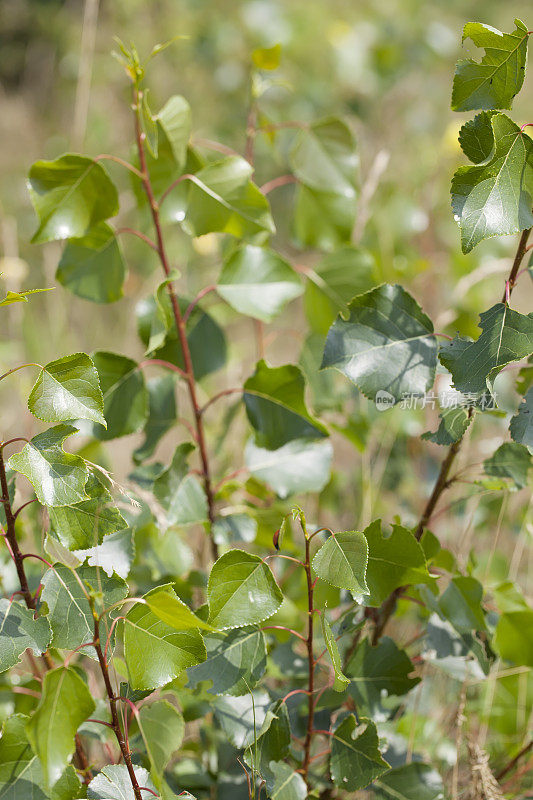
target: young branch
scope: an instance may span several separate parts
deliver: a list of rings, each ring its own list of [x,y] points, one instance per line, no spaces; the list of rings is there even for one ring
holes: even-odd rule
[[[449,479],[450,470],[460,449],[464,436],[451,445],[441,466],[437,479],[430,497],[427,502],[415,530],[415,539],[420,540],[433,515],[436,507],[441,497],[454,480]],[[394,613],[398,599],[403,591],[403,587],[398,587],[385,601],[378,613],[373,633],[372,640],[374,646],[378,643],[390,618]],[[532,229],[527,229],[522,232],[510,272],[505,284],[505,290],[501,301],[507,304],[514,287],[519,269],[527,249],[527,242]],[[468,413],[472,414],[472,408]]]
[[[28,503],[20,507],[17,512],[13,511],[10,499],[3,451],[3,447],[8,442],[4,442],[0,448],[0,482],[1,496],[0,501],[3,505],[6,522],[5,538],[16,569],[20,585],[20,593],[24,598],[27,608],[35,611],[37,604],[36,598],[30,591],[24,564],[25,557],[19,547],[15,529],[15,524],[18,514]],[[80,770],[84,773],[86,780],[90,780],[91,776],[88,760],[81,742],[80,736],[76,735],[76,757]],[[54,664],[48,653],[44,653],[42,657],[46,670],[54,669]]]
[[[24,557],[20,550],[15,532],[15,524],[16,518],[11,505],[3,452],[0,447],[0,486],[2,494],[1,501],[4,507],[4,512],[6,520],[6,537],[17,573],[20,585],[21,593],[29,609],[35,610],[36,606],[36,602],[30,590],[24,566]]]
[[[112,721],[111,726],[114,732],[129,775],[135,798],[135,800],[143,800],[140,787],[137,780],[133,766],[128,742],[123,733],[120,723],[117,708],[117,702],[111,681],[107,662],[102,649],[100,639],[99,616],[95,611],[93,603],[94,635],[94,646],[96,651],[108,698]]]
[[[216,560],[219,554],[217,544],[214,540],[212,533],[212,527],[215,520],[215,507],[207,449],[201,410],[197,397],[196,383],[191,354],[187,337],[185,323],[172,282],[168,282],[167,288],[184,361],[184,371],[195,422],[196,434],[202,467],[202,472],[207,503],[212,556]],[[140,116],[140,95],[138,89],[134,87],[134,99],[133,106],[134,112],[135,134],[142,177],[142,184],[150,207],[156,238],[157,250],[163,271],[167,277],[171,275],[171,270],[166,251],[162,230],[159,206],[155,198],[147,165]]]

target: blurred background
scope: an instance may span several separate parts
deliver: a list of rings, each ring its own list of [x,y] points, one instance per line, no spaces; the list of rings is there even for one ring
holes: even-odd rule
[[[151,109],[159,109],[171,94],[183,94],[192,105],[194,136],[219,141],[243,153],[250,96],[251,55],[254,49],[281,44],[282,54],[274,85],[261,99],[261,110],[271,121],[312,120],[329,114],[344,115],[358,136],[363,186],[376,181],[357,237],[374,256],[378,281],[400,282],[414,294],[441,333],[478,336],[478,313],[498,301],[517,244],[513,236],[484,242],[464,257],[449,203],[450,178],[463,159],[456,137],[465,116],[449,110],[454,63],[470,46],[460,47],[463,23],[475,19],[509,32],[517,15],[533,28],[533,3],[495,0],[212,0],[0,0],[0,270],[5,290],[57,285],[55,291],[7,308],[0,331],[1,372],[24,360],[44,363],[67,353],[104,347],[140,359],[143,349],[136,334],[135,305],[160,282],[153,255],[137,241],[124,243],[129,270],[124,299],[108,306],[96,306],[67,293],[53,278],[61,249],[56,242],[41,248],[28,244],[36,225],[24,179],[33,161],[71,151],[133,158],[129,84],[121,67],[111,55],[116,35],[146,55],[156,43],[185,34],[151,63],[148,79]],[[358,528],[382,512],[390,521],[397,513],[405,524],[414,523],[438,469],[443,450],[414,438],[436,424],[436,412],[391,411],[381,415],[358,398],[351,419],[335,442],[335,471],[319,502],[338,527]],[[493,584],[511,575],[531,594],[531,522],[527,492],[483,494],[462,485],[452,497],[451,508],[435,520],[434,530],[452,549],[462,565]],[[533,705],[533,683],[527,675],[513,674],[493,683],[477,697],[480,719],[492,728],[495,749],[521,742]],[[514,389],[515,374],[503,373],[497,386],[504,415],[483,420],[465,445],[464,464],[474,464],[467,477],[474,482],[481,462],[496,450],[520,401]],[[216,236],[191,241],[177,232],[170,243],[190,295],[211,281],[218,268]],[[252,322],[231,320],[229,366],[209,382],[209,390],[250,375],[254,362]],[[267,356],[275,364],[299,359],[308,324],[301,312],[284,315],[274,324]],[[20,410],[35,376],[23,372],[19,381],[1,386],[3,436],[16,425],[32,435],[34,422]],[[316,254],[298,251],[289,215],[291,187],[271,195],[278,230],[275,246],[295,259],[316,259]],[[117,441],[96,455],[124,480],[139,436]],[[283,137],[278,148],[268,152],[269,142],[258,143],[256,181],[260,184],[284,172]],[[527,79],[511,113],[517,124],[533,121],[533,81]],[[435,719],[419,717],[417,734],[446,761],[445,745],[439,746]],[[513,306],[526,314],[532,310],[533,284],[525,275],[513,296]],[[440,707],[445,718],[450,685],[438,685],[442,698],[424,697],[417,702]],[[134,204],[133,191],[121,174],[121,205],[127,214]],[[212,314],[226,325],[225,310],[213,305]],[[172,441],[160,456],[164,460],[172,450]]]

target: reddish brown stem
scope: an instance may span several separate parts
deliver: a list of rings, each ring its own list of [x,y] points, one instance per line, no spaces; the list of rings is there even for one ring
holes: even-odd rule
[[[511,761],[510,761],[497,773],[496,778],[499,781],[515,768],[519,761],[533,749],[533,739],[523,747]]]
[[[155,251],[157,252],[157,246],[150,238],[140,231],[136,229],[127,227],[122,227],[124,228],[119,228],[114,232],[118,235],[123,234],[129,234],[134,236],[138,238],[144,242],[149,246]]]
[[[190,316],[194,309],[203,297],[212,292],[216,290],[217,287],[214,285],[209,285],[211,286],[204,287],[191,302],[185,312],[183,319],[186,324]]]
[[[16,518],[11,505],[4,459],[2,450],[0,448],[0,486],[2,494],[1,501],[3,503],[6,522],[6,539],[9,544],[10,550],[16,569],[21,589],[21,592],[28,608],[35,610],[36,602],[29,588],[24,566],[24,557],[20,550],[15,532],[15,522]]]
[[[219,554],[217,545],[212,534],[212,527],[215,520],[215,507],[206,442],[200,406],[198,402],[195,377],[191,354],[187,337],[185,323],[172,282],[168,282],[167,287],[185,367],[184,372],[194,417],[198,447],[201,459],[205,493],[207,500],[212,557],[216,560]],[[147,165],[140,119],[140,99],[138,89],[134,88],[134,110],[135,134],[144,191],[148,200],[156,236],[157,250],[163,271],[168,278],[171,273],[171,269],[167,255],[161,226],[159,206],[155,198]]]
[[[117,702],[111,681],[107,662],[101,647],[100,637],[99,618],[93,607],[94,632],[94,646],[96,651],[108,698],[112,721],[111,726],[115,734],[125,764],[127,769],[136,800],[143,800],[140,787],[137,780],[132,762],[129,744],[123,733],[120,723],[117,708]]]
[[[273,179],[267,182],[260,187],[260,191],[265,195],[277,188],[285,185],[297,183],[297,178],[290,174],[286,174]]]
[[[523,231],[521,235],[513,263],[507,282],[506,289],[503,295],[502,302],[507,302],[514,288],[519,269],[527,249],[527,242],[532,228]]]
[[[213,404],[218,400],[226,396],[239,393],[243,393],[243,388],[231,388],[229,389],[223,390],[216,394],[207,401],[201,409],[200,412],[203,415],[206,410]]]

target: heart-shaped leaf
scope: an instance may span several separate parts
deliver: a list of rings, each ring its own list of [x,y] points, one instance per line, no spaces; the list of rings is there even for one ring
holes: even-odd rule
[[[471,59],[458,60],[453,84],[452,107],[454,111],[465,111],[479,109],[510,109],[515,96],[520,90],[524,81],[529,35],[528,29],[519,19],[515,19],[516,30],[508,34],[481,23],[470,22],[465,25],[463,31],[463,42],[469,38],[478,47],[485,49],[485,54],[479,63]]]
[[[81,457],[64,452],[62,445],[65,439],[78,431],[73,426],[58,425],[34,437],[20,452],[13,455],[7,464],[10,468],[26,476],[34,488],[40,503],[47,506],[67,506],[89,499],[85,487],[89,473],[86,463]]]
[[[332,585],[349,591],[358,596],[369,592],[365,577],[368,560],[368,545],[364,534],[355,531],[337,533],[329,537],[325,543],[316,554],[313,560],[313,568],[318,576]]]
[[[262,359],[257,364],[255,373],[244,383],[244,401],[248,418],[256,433],[255,439],[258,446],[274,450],[295,439],[317,439],[328,435],[325,427],[310,415],[304,400],[305,381],[299,368],[294,365],[288,365],[272,368]]]
[[[34,617],[34,612],[28,609],[20,603],[3,598],[0,601],[0,672],[4,672],[17,664],[22,654],[29,648],[37,656],[45,652],[51,641],[52,635],[48,621],[45,617]]]
[[[84,236],[87,231],[98,223],[116,215],[119,209],[117,190],[101,164],[89,158],[74,154],[66,154],[53,161],[37,161],[31,168],[29,174],[29,189],[32,202],[39,218],[39,226],[33,237],[32,242],[44,242]]]
[[[97,303],[110,303],[119,300],[123,295],[123,286],[126,275],[126,269],[121,247],[113,229],[103,222],[94,226],[82,237],[70,239],[64,250],[56,272],[56,278],[64,287],[79,297]]]
[[[353,714],[344,719],[333,733],[331,744],[330,768],[333,781],[336,786],[346,791],[357,791],[363,789],[389,769],[389,764],[383,759],[378,745],[379,741],[375,723],[367,718],[361,716],[358,722]]]
[[[301,279],[288,263],[273,251],[265,248],[251,245],[245,245],[233,252],[225,263],[217,284],[217,293],[238,312],[269,323],[283,308],[288,302],[301,294],[303,289]]]
[[[41,764],[45,784],[50,787],[61,777],[75,749],[75,735],[81,723],[91,715],[95,708],[95,704],[87,685],[72,668],[59,667],[46,673],[43,678],[41,699],[26,728],[29,740]]]
[[[46,422],[60,422],[78,419],[87,419],[105,426],[106,424],[103,414],[104,403],[96,369],[90,357],[84,353],[76,353],[48,363],[41,371],[27,401],[29,409],[34,416]]]
[[[349,305],[349,315],[346,320],[340,315],[330,329],[326,341],[321,369],[335,367],[350,379],[369,398],[379,401],[382,393],[393,401],[400,401],[404,395],[421,395],[433,385],[437,356],[437,347],[432,324],[411,295],[398,285],[384,284],[354,298]]]
[[[260,623],[275,613],[283,602],[283,595],[269,567],[260,557],[238,549],[233,549],[219,558],[212,568],[208,582],[209,623],[218,629],[236,628]]]

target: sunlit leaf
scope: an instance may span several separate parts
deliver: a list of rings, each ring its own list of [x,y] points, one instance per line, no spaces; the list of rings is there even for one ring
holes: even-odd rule
[[[98,223],[116,215],[118,211],[118,195],[115,187],[101,164],[89,158],[73,154],[66,154],[53,161],[39,161],[33,164],[29,173],[29,189],[32,202],[39,218],[39,226],[33,237],[32,242],[45,242],[53,240],[84,236],[87,231]]]

